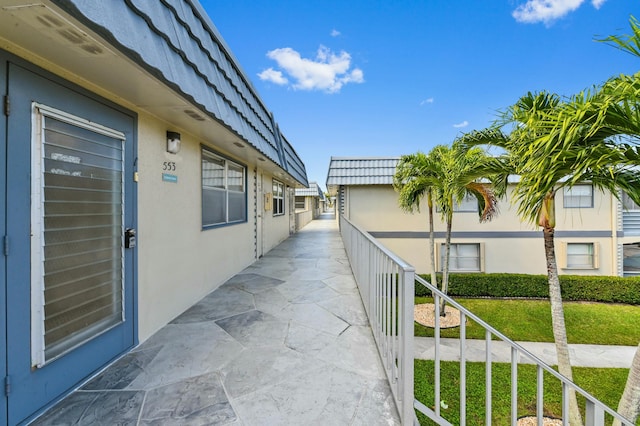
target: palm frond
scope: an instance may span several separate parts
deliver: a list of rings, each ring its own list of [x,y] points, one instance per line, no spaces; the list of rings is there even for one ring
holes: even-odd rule
[[[596,39],[596,41],[603,42],[616,48],[636,56],[640,57],[640,23],[634,16],[630,16],[630,25],[632,30],[632,34],[619,36],[615,35],[609,36],[603,39]]]

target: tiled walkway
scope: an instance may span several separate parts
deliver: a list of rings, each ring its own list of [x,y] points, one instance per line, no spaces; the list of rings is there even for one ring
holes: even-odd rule
[[[34,423],[40,425],[153,425],[399,425],[398,415],[375,346],[335,221],[324,219],[314,221],[192,307],[137,348],[49,411]]]

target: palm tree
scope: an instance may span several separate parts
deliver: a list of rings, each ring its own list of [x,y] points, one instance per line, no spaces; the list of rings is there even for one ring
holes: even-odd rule
[[[451,237],[453,222],[453,214],[456,206],[468,195],[474,196],[478,202],[478,209],[480,222],[490,221],[497,212],[497,200],[491,185],[480,182],[480,178],[488,176],[487,167],[491,160],[482,149],[476,147],[468,149],[455,140],[451,147],[440,145],[436,146],[431,152],[435,163],[440,165],[438,178],[440,183],[436,192],[436,204],[440,209],[446,226],[445,239],[445,249],[442,268],[442,292],[447,294],[449,283]],[[441,298],[440,314],[445,316],[445,300]]]
[[[431,274],[431,283],[436,287],[438,286],[435,266],[434,239],[433,204],[433,193],[439,182],[437,178],[437,169],[439,165],[434,162],[432,157],[421,152],[402,156],[396,168],[393,180],[394,189],[399,192],[399,205],[403,210],[411,213],[420,211],[420,205],[423,198],[427,200],[429,231],[429,250]]]
[[[640,98],[640,72],[631,76],[621,75],[608,80],[603,87],[603,91],[612,97],[615,105],[623,110],[626,114],[619,114],[616,127],[620,133],[638,138],[640,134],[640,124],[638,102]],[[633,359],[625,387],[618,406],[618,412],[635,423],[640,413],[640,344]],[[625,36],[618,36],[614,35],[600,40],[635,56],[640,57],[640,23],[635,17],[630,16],[630,24],[633,34]],[[640,158],[636,146],[628,146],[627,157],[634,158],[640,165]],[[620,422],[616,420],[613,426],[619,426]]]
[[[480,182],[479,179],[486,176],[486,165],[492,160],[479,148],[463,149],[464,147],[455,141],[452,146],[439,145],[435,147],[426,155],[420,152],[401,157],[394,176],[394,187],[399,193],[399,204],[403,210],[411,212],[418,211],[422,198],[426,198],[428,209],[429,224],[431,280],[433,285],[437,285],[435,265],[433,216],[434,204],[439,208],[446,225],[444,261],[442,271],[442,293],[447,293],[449,280],[450,246],[454,207],[460,203],[466,195],[474,195],[478,202],[481,222],[490,220],[497,213],[497,199],[490,185]],[[445,302],[442,298],[440,315],[445,316]]]
[[[610,112],[619,106],[602,92],[597,90],[593,92],[583,92],[563,102],[557,95],[544,92],[536,94],[529,93],[506,111],[502,120],[492,128],[472,132],[463,136],[464,143],[470,146],[485,144],[497,146],[505,151],[501,164],[504,168],[503,177],[509,173],[520,175],[514,189],[512,201],[518,205],[518,213],[524,219],[539,225],[543,232],[552,316],[552,323],[560,373],[573,381],[554,244],[555,218],[555,196],[558,191],[582,182],[590,182],[595,189],[611,192],[618,198],[620,190],[626,193],[636,202],[640,201],[640,172],[633,168],[634,162],[630,159],[628,146],[617,144],[616,136],[619,132],[608,124],[616,121]],[[582,422],[574,391],[570,396],[570,424],[579,426]],[[509,135],[502,129],[511,129]]]

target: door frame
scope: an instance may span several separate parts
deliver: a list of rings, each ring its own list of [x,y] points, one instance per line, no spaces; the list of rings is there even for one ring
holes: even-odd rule
[[[52,106],[76,115],[82,103],[86,102],[101,110],[126,117],[128,152],[125,156],[124,189],[126,195],[125,220],[125,227],[137,228],[137,213],[138,209],[137,185],[134,181],[134,175],[137,170],[137,155],[138,121],[137,114],[94,93],[38,67],[7,52],[0,50],[0,83],[8,93],[11,102],[19,106],[26,102],[41,101],[41,99],[19,99],[20,94],[11,91],[12,85],[8,80],[12,78],[8,71],[10,67],[22,69],[48,82],[51,86],[62,90],[74,99],[67,102],[63,100],[57,101]],[[132,334],[123,341],[123,349],[108,360],[103,356],[99,359],[85,361],[89,367],[84,369],[87,373],[69,386],[59,391],[51,392],[46,402],[39,402],[28,410],[30,414],[16,414],[11,406],[9,397],[4,393],[5,402],[0,409],[0,419],[6,419],[8,423],[28,421],[58,401],[105,366],[138,344],[138,282],[137,249],[126,249],[132,251],[125,258],[125,266],[131,287],[128,296],[131,304],[129,313],[125,314],[126,328]],[[10,335],[9,330],[10,303],[18,303],[7,298],[16,291],[9,291],[9,287],[19,284],[9,282],[9,272],[8,265],[12,255],[21,256],[13,261],[19,262],[23,260],[29,265],[31,251],[28,245],[19,249],[16,243],[16,250],[3,257],[2,274],[0,279],[5,285],[5,292],[0,292],[0,334],[4,343],[0,345],[0,361],[4,361],[5,377],[13,373],[10,368],[17,358],[22,359],[22,349],[19,356],[13,356],[14,361],[10,360],[8,351]],[[8,202],[12,189],[8,187],[10,174],[9,165],[9,149],[8,134],[10,127],[24,128],[29,137],[25,138],[21,130],[14,132],[22,140],[29,140],[29,148],[33,142],[32,123],[26,124],[21,121],[17,126],[13,120],[18,121],[20,116],[12,116],[21,112],[16,109],[0,123],[1,136],[0,161],[4,161],[7,166],[0,177],[0,194],[6,205],[0,210],[0,216],[5,233],[12,233],[8,221]],[[19,391],[20,386],[25,386],[21,377],[11,377],[13,391]],[[51,94],[45,91],[39,98],[51,97]],[[29,174],[32,166],[29,158]],[[11,336],[17,334],[12,331]],[[9,235],[10,239],[16,239]],[[44,104],[50,103],[45,100]]]
[[[2,97],[2,117],[0,120],[0,163],[4,172],[0,172],[0,199],[2,204],[0,206],[0,230],[2,257],[0,261],[0,300],[0,342],[0,365],[1,363],[0,372],[5,379],[5,386],[2,392],[3,400],[0,404],[0,420],[8,421],[8,396],[6,391],[7,379],[7,308],[6,293],[7,295],[7,249],[10,249],[10,241],[6,240],[7,236],[7,229],[6,214],[8,205],[6,180],[7,176],[6,172],[7,168],[7,129],[8,117],[6,114],[4,103],[7,95],[8,86],[7,77],[7,58],[0,49],[0,93]]]

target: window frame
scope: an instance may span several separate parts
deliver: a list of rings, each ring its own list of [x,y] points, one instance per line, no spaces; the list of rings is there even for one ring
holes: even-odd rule
[[[306,210],[306,197],[304,196],[295,196],[294,204],[295,208],[295,210],[299,210],[301,211]],[[302,205],[300,207],[299,204],[301,201]]]
[[[563,206],[565,209],[588,208],[594,208],[594,189],[592,184],[576,184],[571,187],[565,186],[563,188]],[[583,199],[586,199],[587,195],[574,195],[570,192],[575,188],[589,188],[590,192],[588,205],[585,203],[583,206]],[[577,205],[571,205],[571,200],[577,203]]]
[[[116,267],[120,270],[118,279],[112,279],[116,285],[110,295],[121,298],[113,307],[111,318],[106,316],[79,329],[52,343],[46,343],[46,315],[45,310],[47,303],[45,294],[47,290],[45,264],[50,258],[45,249],[55,244],[47,244],[44,234],[50,230],[45,224],[46,208],[45,192],[47,188],[45,164],[47,159],[46,148],[56,145],[46,140],[45,134],[50,129],[46,121],[51,120],[112,139],[118,142],[112,145],[119,157],[112,157],[119,166],[108,169],[119,174],[111,181],[120,185],[118,197],[111,202],[111,206],[120,206],[119,213],[113,212],[112,217],[120,219],[110,226],[121,235],[125,228],[125,188],[123,179],[125,175],[125,145],[127,141],[126,135],[122,132],[64,111],[32,101],[31,120],[32,132],[31,171],[40,171],[32,174],[31,185],[31,217],[32,241],[30,253],[31,300],[30,355],[32,368],[42,368],[101,335],[111,329],[125,323],[125,276],[124,267],[125,257],[123,244],[112,244],[110,248],[119,248],[119,255],[114,255],[110,260],[119,259],[121,263]],[[87,150],[86,154],[98,156],[98,153]],[[70,161],[72,165],[81,162]],[[75,177],[74,174],[62,174]],[[76,263],[76,267],[85,265]],[[68,137],[76,137],[73,133]],[[63,150],[69,148],[61,146]]]
[[[216,151],[205,145],[201,145],[201,225],[203,230],[245,223],[248,221],[248,169],[246,165],[230,158]],[[203,214],[205,209],[204,193],[205,189],[204,180],[205,180],[204,171],[204,161],[207,156],[212,159],[222,161],[224,165],[223,174],[223,188],[210,187],[218,191],[224,192],[225,208],[225,221],[214,223],[205,223]],[[235,220],[230,220],[230,194],[243,194],[242,200],[243,218]],[[243,177],[241,178],[243,190],[239,191],[235,189],[230,189],[230,180],[229,171],[230,167],[242,170]]]
[[[273,201],[273,207],[272,212],[274,217],[277,216],[284,216],[286,211],[285,202],[285,187],[284,183],[279,181],[275,179],[272,179]]]
[[[449,272],[460,273],[471,273],[484,272],[484,243],[480,242],[470,242],[454,243],[450,243],[451,248],[459,246],[477,246],[477,261],[478,269],[454,269],[452,268],[454,257],[450,256]],[[445,262],[444,261],[445,243],[443,242],[438,245],[437,263],[438,261],[437,270],[441,273]],[[456,260],[462,256],[455,256]]]
[[[598,261],[599,254],[598,245],[596,242],[584,241],[579,241],[577,242],[568,242],[564,243],[564,269],[579,270],[587,270],[598,269],[599,266]],[[590,247],[590,253],[580,254],[570,254],[570,246],[586,246]],[[570,256],[590,256],[591,259],[590,263],[570,263]]]
[[[461,201],[460,203],[454,202],[453,208],[453,212],[469,212],[478,213],[478,202],[475,196],[467,193]]]
[[[461,213],[478,213],[478,202],[475,196],[467,193],[464,197],[460,204],[454,201],[453,206],[453,212],[456,213],[460,212]],[[440,212],[443,210],[436,204],[436,212]]]

